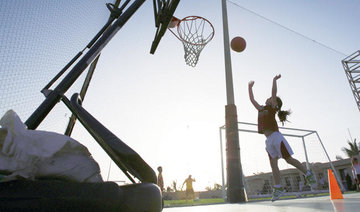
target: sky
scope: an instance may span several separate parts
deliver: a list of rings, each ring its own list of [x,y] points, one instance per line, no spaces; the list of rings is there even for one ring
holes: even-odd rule
[[[168,31],[162,39],[154,55],[149,53],[155,31],[152,1],[146,1],[143,5],[109,43],[103,51],[84,101],[83,106],[110,130],[138,153],[156,171],[157,166],[162,166],[165,186],[170,186],[174,180],[180,186],[190,173],[195,179],[194,190],[202,190],[216,183],[221,184],[220,126],[225,124],[226,88],[221,0],[182,0],[174,14],[178,18],[194,15],[201,16],[209,20],[215,28],[215,37],[203,48],[196,68],[185,65],[183,44]],[[319,0],[315,1],[255,0],[228,0],[227,4],[229,37],[242,36],[248,44],[242,53],[230,52],[235,103],[239,122],[257,123],[257,112],[248,99],[248,81],[255,80],[254,93],[256,101],[262,104],[271,94],[272,78],[279,73],[283,76],[278,81],[278,95],[283,99],[283,109],[291,109],[292,113],[285,127],[317,131],[332,161],[338,155],[346,157],[340,148],[347,146],[346,140],[360,137],[359,112],[341,63],[344,58],[360,49],[359,33],[360,5],[357,0]],[[69,10],[82,4],[70,1],[63,7],[45,4],[49,10],[41,16],[44,24],[23,32],[25,36],[15,42],[36,43],[36,34],[47,39],[21,51],[10,41],[3,48],[2,53],[7,55],[0,63],[5,64],[9,60],[18,65],[22,62],[36,69],[44,58],[56,53],[57,57],[52,57],[53,62],[41,68],[57,70],[35,77],[24,74],[23,84],[28,79],[47,82],[85,45],[107,20],[108,14],[102,2],[93,4],[81,12],[82,18],[65,14]],[[264,135],[239,132],[241,162],[246,176],[260,172],[269,172],[270,168],[265,151]],[[71,136],[87,147],[100,166],[104,180],[128,181],[106,154],[78,122]],[[310,162],[325,162],[327,158],[315,135],[305,138]],[[305,161],[300,138],[288,138],[297,159]],[[75,31],[79,29],[90,32],[81,36],[69,34],[61,36],[61,30]],[[25,121],[31,111],[16,107],[16,101],[12,100],[15,109],[21,111],[21,117]],[[28,54],[24,60],[14,60],[4,49],[15,54]],[[1,36],[10,35],[14,25],[2,27]],[[37,16],[35,11],[43,9],[39,5],[30,9],[34,14],[28,12],[28,17]],[[22,92],[38,92],[42,87],[32,87]],[[55,32],[57,36],[48,38],[44,29]],[[89,12],[98,3],[102,13]],[[83,29],[85,22],[95,22],[94,26]],[[63,117],[68,118],[70,113],[61,111]],[[47,21],[55,21],[59,23],[49,25]],[[291,168],[282,162],[281,168]],[[38,19],[27,18],[28,23]],[[14,99],[15,97],[8,95],[3,98]],[[73,91],[65,93],[69,98]],[[66,25],[73,22],[77,26]],[[239,128],[249,128],[239,124]],[[3,67],[2,71],[11,71]],[[35,49],[38,54],[31,54]],[[85,40],[79,43],[76,39]]]

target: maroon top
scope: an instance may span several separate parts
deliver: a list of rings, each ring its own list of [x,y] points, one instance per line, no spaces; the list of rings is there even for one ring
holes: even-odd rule
[[[279,131],[279,129],[275,118],[276,110],[277,109],[270,107],[272,106],[265,105],[267,106],[261,106],[261,108],[258,112],[258,133],[263,134],[265,129],[273,131]]]

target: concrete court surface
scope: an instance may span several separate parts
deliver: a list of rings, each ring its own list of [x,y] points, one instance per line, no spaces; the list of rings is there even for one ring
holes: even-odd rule
[[[360,193],[354,193],[350,194],[345,194],[343,199],[330,200],[330,196],[315,197],[296,199],[279,200],[274,202],[268,201],[251,202],[240,204],[219,204],[199,206],[178,207],[168,208],[164,208],[162,212],[254,212],[258,211],[263,212],[318,212],[360,212]]]

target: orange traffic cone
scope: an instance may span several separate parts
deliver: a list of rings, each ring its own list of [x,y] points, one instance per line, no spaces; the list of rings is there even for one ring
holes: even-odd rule
[[[331,200],[336,199],[344,199],[341,191],[337,183],[336,179],[333,174],[331,169],[328,169],[328,172],[329,186]]]

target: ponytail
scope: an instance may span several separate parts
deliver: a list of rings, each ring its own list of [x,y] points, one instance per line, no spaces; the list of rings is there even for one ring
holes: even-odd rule
[[[277,105],[278,117],[280,121],[282,124],[283,126],[285,122],[288,121],[287,119],[287,115],[288,117],[291,113],[291,111],[290,110],[286,110],[286,111],[281,110],[282,104],[282,100],[278,97],[276,97]]]

